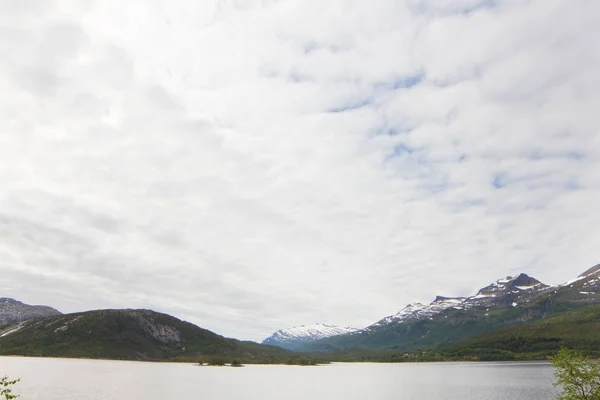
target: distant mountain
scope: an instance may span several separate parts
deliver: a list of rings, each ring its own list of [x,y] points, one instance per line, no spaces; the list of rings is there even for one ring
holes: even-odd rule
[[[61,313],[57,310],[51,307],[38,305],[28,305],[14,299],[1,297],[0,300],[0,326],[3,326],[35,318],[40,318],[55,315],[60,315]]]
[[[13,355],[140,360],[184,360],[195,361],[217,357],[237,358],[246,362],[269,362],[289,356],[287,351],[280,348],[226,338],[187,322],[182,321],[174,317],[149,310],[101,310],[55,316],[24,321],[0,330],[0,355]]]
[[[566,311],[578,309],[587,305],[600,303],[600,264],[590,269],[567,283],[556,286],[547,285],[525,274],[501,279],[479,290],[476,295],[467,298],[438,296],[433,302],[427,305],[419,303],[410,304],[395,314],[384,318],[361,330],[351,333],[308,342],[296,350],[303,351],[328,351],[350,349],[384,350],[436,348],[465,340],[475,336],[504,329],[511,326],[531,323]]]
[[[355,332],[359,329],[347,327],[341,327],[317,323],[312,325],[303,325],[287,329],[277,331],[263,341],[262,344],[277,346],[290,350],[294,350],[307,343],[317,340],[339,335]]]

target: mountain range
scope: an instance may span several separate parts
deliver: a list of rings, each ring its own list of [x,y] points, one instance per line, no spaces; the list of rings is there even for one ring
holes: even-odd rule
[[[384,361],[542,358],[564,346],[600,355],[600,338],[596,333],[600,327],[600,264],[563,284],[549,286],[526,274],[500,279],[469,297],[450,297],[438,296],[429,304],[414,303],[362,329],[342,328],[323,324],[307,325],[277,331],[261,344],[228,338],[168,315],[149,310],[97,310],[64,315],[48,306],[31,306],[10,298],[0,298],[0,355],[14,355],[149,360],[191,361],[238,360],[255,363],[311,363],[315,360],[338,361]]]
[[[438,296],[429,304],[415,303],[409,304],[397,313],[383,318],[373,324],[362,329],[321,338],[308,335],[295,337],[288,335],[284,344],[272,339],[281,335],[282,330],[263,341],[298,351],[329,351],[353,349],[376,350],[412,350],[428,348],[438,348],[469,339],[473,337],[517,325],[532,323],[562,312],[575,310],[590,304],[600,304],[600,264],[584,272],[574,279],[561,285],[548,285],[523,273],[513,277],[502,278],[482,288],[472,297],[450,297]]]

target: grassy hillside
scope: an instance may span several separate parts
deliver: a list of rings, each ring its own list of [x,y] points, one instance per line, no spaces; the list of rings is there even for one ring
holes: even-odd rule
[[[178,360],[195,361],[202,359],[220,358],[226,360],[235,358],[242,359],[246,362],[270,362],[289,358],[288,352],[283,349],[225,338],[212,332],[168,315],[148,310],[100,310],[55,316],[24,322],[7,330],[19,329],[14,332],[0,338],[0,355],[14,355],[143,360]]]

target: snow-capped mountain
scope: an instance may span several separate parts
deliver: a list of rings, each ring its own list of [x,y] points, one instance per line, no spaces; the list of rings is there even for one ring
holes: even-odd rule
[[[390,324],[394,324],[431,318],[436,315],[449,308],[461,309],[466,299],[461,297],[453,298],[449,297],[437,296],[435,300],[428,305],[419,302],[410,304],[405,307],[396,314],[386,317],[365,329],[369,330]]]
[[[30,319],[43,317],[62,314],[53,308],[47,306],[31,305],[25,304],[11,298],[4,298],[0,298],[0,325],[6,325]]]
[[[473,308],[517,307],[519,304],[528,302],[539,294],[551,290],[551,286],[545,284],[523,273],[514,277],[510,276],[496,281],[478,291],[476,295],[467,298],[459,297],[447,297],[437,296],[433,302],[427,305],[420,303],[413,303],[406,306],[396,314],[384,318],[364,329],[366,331],[378,330],[386,326],[408,322],[431,319],[449,309],[466,310]]]
[[[600,265],[596,265],[574,279],[560,285],[547,285],[524,273],[500,279],[482,288],[470,297],[447,297],[437,296],[431,304],[413,303],[408,305],[395,314],[386,317],[363,329],[338,332],[332,331],[327,335],[309,335],[310,327],[300,327],[277,332],[263,342],[301,351],[328,351],[338,349],[360,348],[369,349],[414,349],[438,346],[458,342],[479,334],[490,332],[515,325],[531,323],[562,311],[579,308],[584,304],[600,303]],[[291,345],[280,345],[288,340]]]
[[[292,328],[280,330],[274,333],[261,343],[285,348],[289,350],[293,350],[306,343],[321,339],[344,334],[356,332],[359,329],[348,327],[341,327],[317,323],[318,324],[296,326]]]

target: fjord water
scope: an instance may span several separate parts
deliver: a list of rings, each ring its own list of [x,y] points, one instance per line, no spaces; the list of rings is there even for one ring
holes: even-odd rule
[[[431,363],[409,364],[374,364],[366,363],[340,364],[312,367],[286,366],[247,366],[243,368],[219,367],[201,367],[185,364],[13,357],[0,357],[0,375],[22,378],[14,392],[21,395],[20,400],[86,400],[141,399],[145,400],[172,399],[388,399],[419,400],[533,400],[550,399],[553,395],[553,371],[549,363]]]

